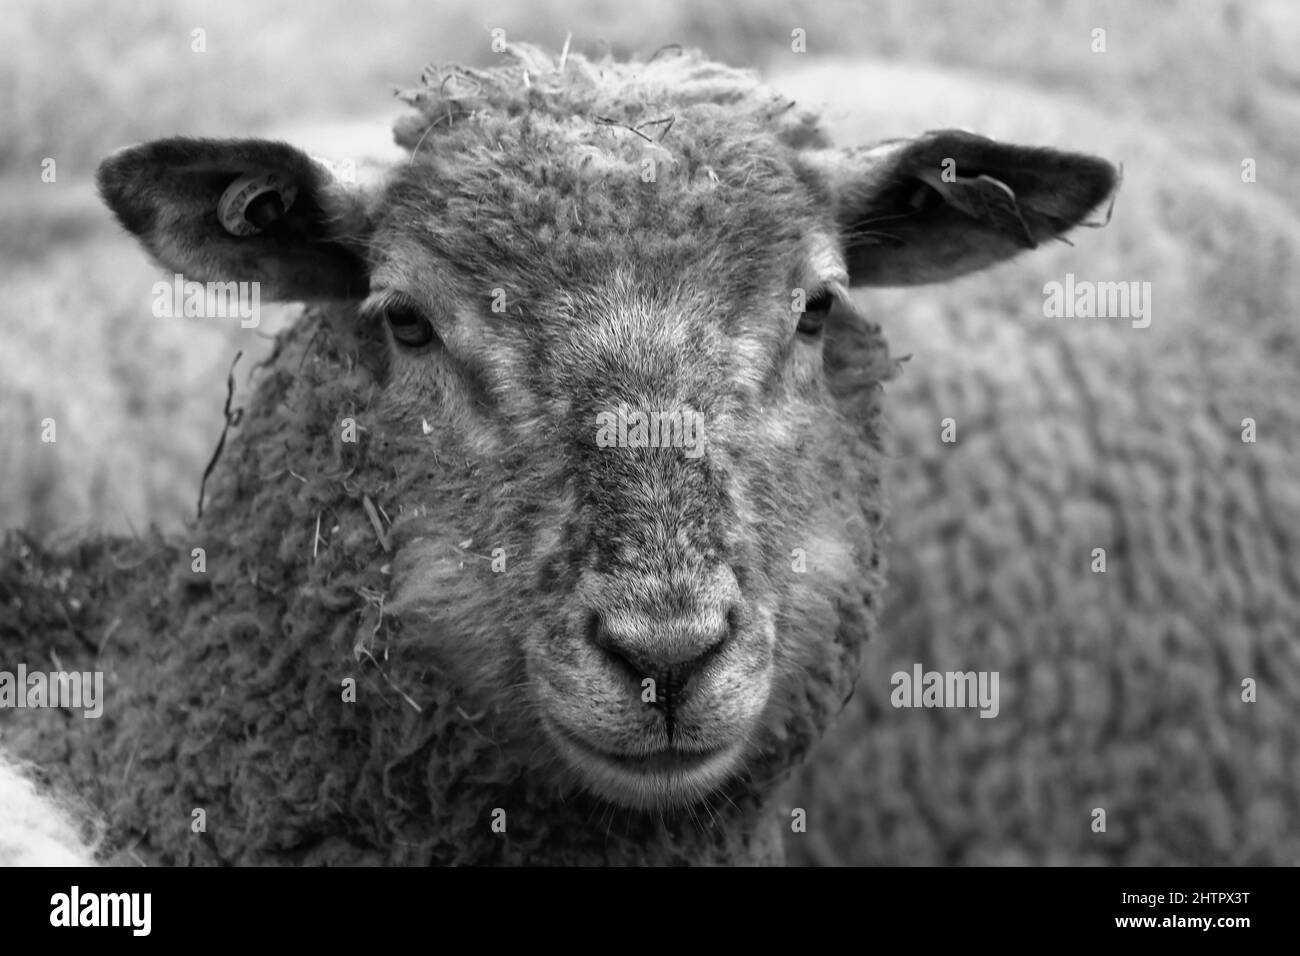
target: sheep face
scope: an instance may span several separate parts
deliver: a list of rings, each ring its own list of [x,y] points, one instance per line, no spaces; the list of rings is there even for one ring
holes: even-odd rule
[[[936,133],[855,153],[828,149],[813,127],[744,75],[692,58],[679,71],[552,62],[546,75],[534,55],[483,75],[463,102],[431,84],[414,125],[398,131],[414,155],[370,191],[338,183],[302,153],[274,142],[165,140],[112,156],[100,170],[101,189],[121,219],[165,264],[199,280],[257,279],[268,296],[342,299],[356,329],[384,330],[389,354],[371,425],[406,479],[394,526],[394,612],[403,618],[405,639],[434,648],[468,693],[486,700],[537,769],[631,809],[658,810],[695,803],[744,776],[768,781],[810,745],[850,692],[882,584],[879,392],[893,369],[877,329],[852,311],[850,283],[902,284],[943,279],[1005,258],[1075,224],[1113,189],[1111,167],[1090,157],[1007,146],[961,132]],[[276,196],[244,206],[249,230],[223,226],[233,182],[270,175]],[[483,557],[466,567],[464,542]],[[950,160],[961,178],[942,178]]]
[[[827,387],[822,357],[830,326],[854,322],[850,314],[827,316],[849,281],[831,219],[775,140],[740,129],[699,154],[693,168],[666,168],[650,183],[640,177],[639,148],[610,133],[599,176],[583,167],[577,144],[504,127],[493,138],[532,160],[503,183],[499,166],[484,164],[453,171],[437,160],[403,169],[388,190],[371,254],[371,292],[361,310],[390,328],[390,400],[408,423],[428,420],[439,456],[468,461],[488,486],[509,488],[518,518],[480,531],[522,569],[514,600],[522,614],[508,629],[513,646],[495,658],[519,661],[537,721],[554,749],[595,791],[625,804],[645,807],[696,800],[731,774],[763,736],[765,720],[782,727],[810,669],[819,669],[844,606],[865,606],[874,588],[878,515],[867,490],[875,457],[871,430],[840,412]],[[429,564],[415,563],[398,607],[440,618],[432,593],[447,590]],[[849,494],[823,488],[827,474],[837,475]],[[848,653],[830,669],[847,674]]]

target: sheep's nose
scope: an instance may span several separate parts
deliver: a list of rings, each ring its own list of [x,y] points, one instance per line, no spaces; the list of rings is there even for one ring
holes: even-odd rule
[[[645,621],[635,615],[617,612],[597,615],[593,638],[597,646],[606,654],[634,672],[638,678],[650,677],[663,684],[684,685],[688,679],[720,654],[735,632],[739,612],[732,607],[720,615],[711,613],[673,621]]]
[[[690,677],[698,673],[721,654],[740,629],[743,619],[743,607],[734,575],[726,568],[710,576],[708,586],[683,595],[679,593],[676,600],[645,600],[645,592],[640,588],[630,589],[629,600],[611,600],[592,610],[588,619],[588,637],[602,652],[641,679],[649,676],[662,685],[683,688]]]

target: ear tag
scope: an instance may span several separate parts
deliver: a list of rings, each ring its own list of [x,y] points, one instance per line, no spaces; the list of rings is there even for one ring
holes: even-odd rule
[[[218,215],[223,227],[230,234],[243,237],[257,234],[285,213],[292,205],[297,193],[297,186],[279,173],[243,174],[229,185],[221,196],[218,206]]]
[[[1014,191],[1002,181],[983,174],[973,177],[956,177],[955,181],[944,181],[940,174],[932,169],[916,173],[917,177],[937,191],[948,204],[984,225],[1012,239],[1026,249],[1036,248],[1037,244],[1020,211]]]

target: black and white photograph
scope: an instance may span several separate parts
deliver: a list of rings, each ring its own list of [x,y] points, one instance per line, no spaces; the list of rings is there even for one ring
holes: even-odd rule
[[[32,923],[150,934],[148,900],[76,873],[221,867],[810,867],[1009,871],[1168,868],[1165,887],[1087,905],[1114,936],[1161,924],[1242,940],[1251,900],[1222,868],[1275,869],[1300,865],[1300,133],[1300,5],[1286,0],[748,0],[387,0],[114,2],[6,0],[0,27],[0,866],[75,868]]]

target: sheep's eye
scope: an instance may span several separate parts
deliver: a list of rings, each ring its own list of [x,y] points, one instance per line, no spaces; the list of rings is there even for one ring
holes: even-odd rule
[[[420,309],[411,303],[401,300],[388,302],[383,308],[383,314],[395,340],[408,348],[420,348],[428,345],[438,339],[433,325]]]
[[[805,304],[805,309],[798,322],[797,329],[799,333],[809,337],[817,335],[822,331],[826,317],[831,308],[833,297],[829,291],[819,290],[809,297]]]

